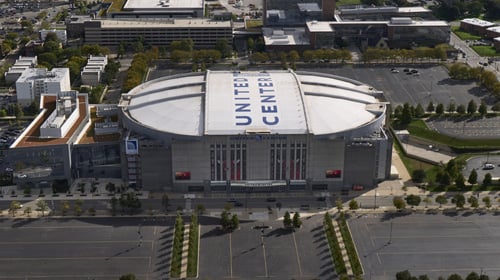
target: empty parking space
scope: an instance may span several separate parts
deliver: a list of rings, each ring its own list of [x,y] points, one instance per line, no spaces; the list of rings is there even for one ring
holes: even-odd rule
[[[1,274],[0,279],[117,279],[123,274],[134,273],[141,279],[156,279],[168,272],[167,257],[166,252],[171,250],[169,245],[165,243],[171,234],[168,227],[162,225],[158,222],[149,223],[140,219],[129,218],[117,219],[89,219],[78,220],[70,219],[40,220],[27,220],[23,219],[15,220],[5,219],[0,224],[0,268]]]
[[[445,105],[451,103],[467,105],[470,100],[474,100],[478,105],[483,100],[489,103],[488,93],[482,90],[473,82],[455,81],[449,78],[446,68],[442,66],[379,66],[374,66],[362,67],[347,67],[321,70],[334,73],[338,75],[355,79],[373,86],[375,89],[383,91],[388,101],[396,105],[403,104],[407,102],[412,105],[421,104],[425,107],[431,101],[435,104],[441,103]],[[410,68],[418,71],[418,75],[414,74],[408,75],[403,69]],[[398,73],[391,72],[391,68],[398,69]]]
[[[349,222],[366,275],[370,275],[374,279],[392,279],[398,271],[409,270],[414,275],[426,274],[432,279],[436,279],[440,276],[447,278],[450,274],[457,273],[465,276],[472,271],[481,272],[496,277],[500,274],[500,259],[496,258],[500,252],[499,227],[498,217],[491,215],[481,215],[469,213],[461,213],[457,215],[449,216],[440,214],[436,215],[415,214],[403,216],[369,215],[353,219]]]
[[[283,229],[281,221],[266,222],[264,226],[270,226],[263,231],[257,227],[262,226],[262,222],[256,223],[242,223],[239,229],[230,234],[217,230],[215,225],[210,226],[206,225],[202,227],[200,254],[200,278],[213,279],[233,278],[240,279],[258,279],[262,278],[283,279],[333,279],[335,274],[328,246],[321,225],[321,216],[304,221],[303,227],[295,232]]]

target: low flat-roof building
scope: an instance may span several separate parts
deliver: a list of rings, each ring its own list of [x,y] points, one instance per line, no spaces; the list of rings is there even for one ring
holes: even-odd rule
[[[96,86],[98,85],[105,70],[108,61],[107,56],[93,56],[91,55],[88,60],[87,64],[84,68],[81,73],[82,84],[85,85]]]
[[[37,56],[31,57],[26,57],[20,56],[16,61],[12,67],[10,67],[8,71],[4,73],[6,83],[9,84],[14,83],[25,71],[26,70],[30,68],[34,68],[37,64]]]
[[[63,45],[66,45],[67,43],[67,35],[66,30],[53,29],[49,30],[44,29],[39,31],[41,41],[45,41],[45,39],[48,33],[55,33],[57,37]]]
[[[349,21],[335,22],[317,21],[307,22],[307,31],[310,37],[311,45],[315,48],[323,48],[332,47],[336,37],[347,38],[358,41],[362,47],[373,46],[380,43],[381,40],[386,41],[387,45],[393,48],[409,48],[417,46],[424,46],[433,47],[440,44],[449,42],[451,30],[449,24],[443,21],[417,21],[410,18],[394,18],[389,21]]]
[[[488,38],[492,39],[498,37],[500,37],[500,26],[495,26],[486,29],[486,33],[485,37]]]
[[[290,28],[262,28],[263,37],[267,51],[288,51],[293,50],[302,51],[310,48],[310,42],[308,36],[305,31],[305,28]]]
[[[94,20],[85,22],[85,42],[88,44],[97,44],[107,46],[118,46],[121,42],[126,43],[135,43],[140,37],[150,45],[159,46],[169,46],[171,42],[191,38],[196,48],[214,48],[218,40],[225,40],[230,44],[232,43],[233,33],[231,21],[218,21],[203,19],[162,19],[156,20],[146,19],[128,20]]]
[[[70,91],[71,87],[69,73],[69,68],[55,68],[49,71],[45,68],[30,68],[25,71],[18,79],[16,82],[16,86],[17,102],[24,105],[27,105],[34,101],[39,99],[41,95],[46,93],[57,94],[66,91]]]
[[[109,13],[109,16],[113,18],[189,18],[202,18],[204,14],[204,0],[127,0],[121,11]]]
[[[467,18],[460,21],[460,28],[463,30],[476,35],[483,36],[486,34],[488,28],[495,26],[497,24],[487,21],[476,18]]]

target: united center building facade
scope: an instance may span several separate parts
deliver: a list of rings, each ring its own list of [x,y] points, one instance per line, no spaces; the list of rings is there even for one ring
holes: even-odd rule
[[[358,185],[369,187],[388,177],[390,171],[392,142],[385,132],[386,104],[379,100],[381,93],[362,83],[341,77],[316,73],[272,70],[256,72],[208,71],[204,73],[192,73],[165,77],[147,82],[133,89],[120,100],[122,122],[125,130],[125,162],[123,172],[128,181],[147,189],[184,192],[195,191],[263,192],[268,191],[309,191],[314,190],[335,191]]]

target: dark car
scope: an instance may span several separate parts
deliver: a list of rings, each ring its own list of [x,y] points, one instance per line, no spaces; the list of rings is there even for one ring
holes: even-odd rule
[[[232,203],[235,205],[233,206],[238,207],[242,207],[243,205],[244,204],[238,201],[236,201]]]
[[[275,202],[276,200],[277,199],[273,197],[269,197],[265,200],[268,202]]]

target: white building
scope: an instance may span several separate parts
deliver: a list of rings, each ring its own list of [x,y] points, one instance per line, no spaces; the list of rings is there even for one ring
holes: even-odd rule
[[[5,79],[7,84],[14,83],[24,72],[26,70],[30,68],[34,68],[37,64],[37,57],[26,57],[20,56],[16,61],[12,67],[10,67],[8,71],[4,73]]]
[[[57,37],[61,42],[64,46],[67,42],[67,34],[66,30],[53,29],[49,30],[44,29],[39,31],[40,35],[40,39],[44,42],[48,33],[55,33]]]
[[[61,138],[66,136],[68,132],[73,126],[76,122],[80,116],[78,106],[78,91],[69,91],[67,92],[63,92],[57,93],[56,98],[56,108],[43,123],[40,127],[40,138]]]
[[[40,98],[41,94],[48,93],[57,94],[64,91],[70,91],[71,89],[69,70],[68,68],[55,68],[49,71],[45,68],[30,68],[25,71],[18,79],[16,82],[17,102],[24,105],[30,104],[31,102]]]
[[[99,83],[106,66],[108,62],[107,56],[93,56],[91,55],[86,65],[81,73],[82,84],[87,85],[93,86],[97,86]]]

